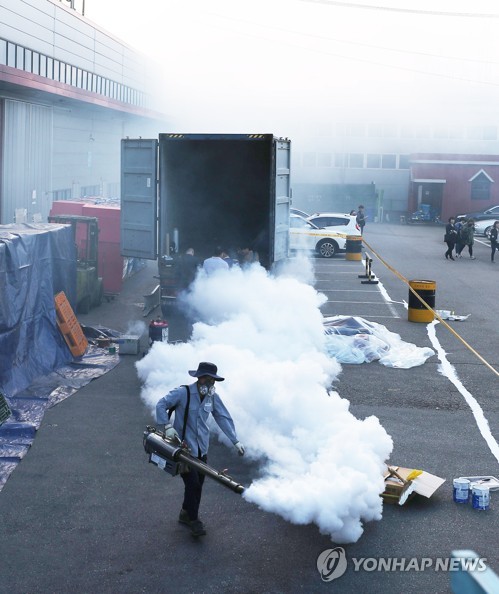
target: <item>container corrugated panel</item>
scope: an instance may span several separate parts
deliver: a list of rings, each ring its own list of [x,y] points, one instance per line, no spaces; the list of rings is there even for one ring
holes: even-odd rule
[[[54,201],[51,206],[50,215],[82,215],[83,211],[82,210],[85,204],[84,202],[64,200],[59,201]]]
[[[83,208],[82,214],[88,216],[97,217],[99,222],[99,242],[113,242],[119,244],[120,242],[120,208],[102,205],[94,205],[86,204]]]
[[[49,213],[49,205],[46,195],[47,188],[51,188],[52,152],[52,111],[48,107],[5,99],[4,105],[4,138],[2,191],[3,199],[0,224],[14,223],[16,209],[26,208],[27,212],[27,221],[31,223],[35,214],[41,215],[42,220],[46,220]]]
[[[120,252],[120,243],[104,242],[99,241],[98,268],[98,274],[103,280],[104,292],[108,294],[117,294],[121,292],[123,281],[123,258]]]

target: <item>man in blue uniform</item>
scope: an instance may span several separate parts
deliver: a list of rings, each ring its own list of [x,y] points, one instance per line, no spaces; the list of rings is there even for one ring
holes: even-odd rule
[[[197,378],[197,382],[188,386],[181,386],[172,390],[158,401],[156,408],[157,428],[165,433],[166,437],[177,437],[187,443],[192,455],[206,462],[209,445],[209,428],[207,423],[210,413],[221,429],[234,445],[240,455],[244,455],[245,449],[236,436],[234,423],[229,412],[220,397],[215,390],[215,382],[226,379],[217,374],[217,366],[208,362],[200,362],[197,369],[187,372],[193,377]],[[206,534],[206,530],[198,515],[204,479],[204,475],[193,469],[181,473],[185,487],[183,504],[178,521],[189,526],[194,536],[201,536]],[[173,425],[169,422],[168,413],[173,407],[175,411]]]

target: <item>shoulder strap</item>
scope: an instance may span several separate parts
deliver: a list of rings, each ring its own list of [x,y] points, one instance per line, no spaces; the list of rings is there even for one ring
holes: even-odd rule
[[[187,391],[187,401],[185,413],[181,440],[184,441],[185,437],[188,415],[190,404],[190,389],[188,385],[184,385],[183,387],[185,387]],[[176,406],[175,406],[168,409],[168,419],[170,419],[172,415],[176,408]]]
[[[181,440],[184,441],[185,437],[186,430],[188,417],[190,402],[190,389],[188,385],[183,386],[186,388],[187,392],[187,401],[186,408],[184,416],[184,420]]]

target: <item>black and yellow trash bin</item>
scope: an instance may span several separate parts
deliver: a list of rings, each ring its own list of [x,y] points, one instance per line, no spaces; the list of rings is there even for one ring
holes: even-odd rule
[[[431,323],[434,319],[435,298],[436,288],[436,282],[432,280],[409,280],[409,286],[433,309],[428,309],[409,289],[408,314],[408,320],[412,322]]]
[[[352,236],[348,235],[346,241],[346,260],[357,261],[362,260],[362,236]]]

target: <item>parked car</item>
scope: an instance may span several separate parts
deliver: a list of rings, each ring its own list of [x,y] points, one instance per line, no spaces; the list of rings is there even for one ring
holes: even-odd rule
[[[293,214],[298,215],[304,218],[308,218],[310,215],[307,213],[301,210],[291,207],[290,210],[290,214]]]
[[[489,239],[490,239],[490,232],[496,220],[499,220],[499,214],[497,218],[487,219],[475,221],[475,235],[483,235]]]
[[[300,250],[312,251],[325,258],[331,258],[337,253],[346,251],[346,243],[347,235],[351,234],[345,226],[339,230],[338,227],[320,228],[306,219],[296,214],[290,214],[290,249],[294,251],[302,251]],[[358,231],[356,235],[361,235]]]
[[[336,228],[334,229],[348,235],[360,235],[360,228],[356,221],[356,217],[352,215],[341,213],[333,213],[329,212],[327,213],[316,213],[309,216],[305,217],[308,221],[320,228]]]
[[[456,216],[456,220],[459,221],[472,218],[475,222],[478,221],[494,218],[494,220],[499,220],[499,205],[495,205],[483,211],[469,213],[465,214],[461,214]]]

